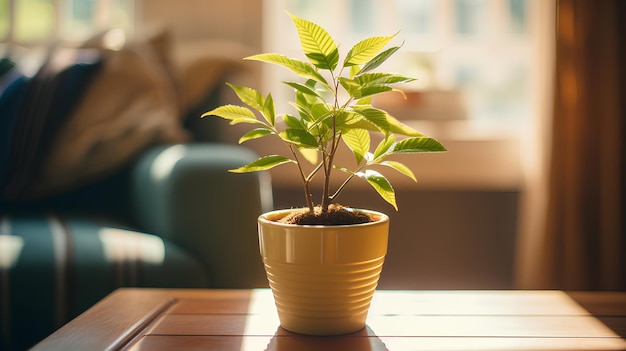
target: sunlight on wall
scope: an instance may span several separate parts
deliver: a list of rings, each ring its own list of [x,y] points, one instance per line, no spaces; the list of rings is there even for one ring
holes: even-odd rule
[[[99,231],[99,238],[102,243],[105,257],[112,262],[138,261],[156,264],[162,264],[165,257],[165,248],[162,239],[157,236],[139,233],[131,231],[115,228],[104,228]]]

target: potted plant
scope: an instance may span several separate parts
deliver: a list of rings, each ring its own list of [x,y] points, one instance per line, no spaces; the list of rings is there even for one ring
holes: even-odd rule
[[[295,114],[277,114],[272,94],[264,95],[252,88],[228,84],[245,106],[223,105],[205,113],[201,117],[216,116],[229,120],[231,124],[248,123],[254,127],[240,138],[239,143],[268,136],[280,138],[286,146],[285,154],[266,155],[251,163],[230,171],[237,173],[263,171],[281,165],[292,165],[301,179],[307,206],[303,208],[276,210],[258,217],[260,250],[274,297],[282,327],[293,332],[318,335],[328,335],[348,333],[363,329],[372,296],[377,285],[387,248],[389,217],[383,213],[339,205],[336,199],[346,185],[355,178],[364,179],[385,200],[397,210],[394,190],[388,180],[377,169],[385,166],[415,180],[413,172],[400,162],[387,159],[392,155],[446,151],[440,143],[400,122],[386,112],[371,105],[372,96],[387,92],[403,92],[396,86],[415,80],[398,74],[375,72],[377,68],[398,50],[400,46],[384,49],[396,35],[371,37],[358,42],[341,58],[337,45],[328,32],[317,24],[289,14],[295,25],[306,60],[300,60],[274,53],[260,54],[244,58],[279,65],[292,71],[303,80],[284,82],[293,89]],[[346,147],[353,153],[356,162],[353,168],[335,164],[335,156],[341,147]],[[322,178],[321,200],[315,203],[310,183],[317,177]],[[380,135],[383,139],[370,151],[371,133]],[[337,187],[331,190],[331,177],[344,176]]]

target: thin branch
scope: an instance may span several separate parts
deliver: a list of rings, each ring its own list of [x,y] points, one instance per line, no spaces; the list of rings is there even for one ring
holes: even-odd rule
[[[331,196],[330,197],[331,201],[335,199],[342,191],[344,188],[350,181],[355,175],[357,173],[351,173],[346,179],[338,188],[335,193]]]
[[[306,202],[308,207],[310,211],[314,211],[314,206],[312,198],[312,193],[311,195],[309,184],[310,186],[310,179],[305,175],[303,170],[297,153],[294,149],[293,144],[289,144],[289,148],[292,154],[296,161],[297,166],[303,182],[305,197]]]
[[[321,161],[315,168],[315,169],[311,171],[309,175],[307,176],[306,180],[310,182],[318,171],[322,168],[323,164]]]

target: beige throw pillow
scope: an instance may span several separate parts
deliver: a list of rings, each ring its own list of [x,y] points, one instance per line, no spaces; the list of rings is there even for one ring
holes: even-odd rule
[[[39,185],[41,192],[55,192],[93,181],[119,169],[147,147],[154,144],[186,142],[189,137],[182,127],[180,119],[181,115],[176,89],[170,69],[165,64],[169,61],[162,56],[168,51],[163,49],[164,40],[162,36],[149,41],[128,45],[117,51],[104,49],[105,60],[102,69],[92,81],[73,114],[68,119],[56,137],[49,155],[44,162]]]

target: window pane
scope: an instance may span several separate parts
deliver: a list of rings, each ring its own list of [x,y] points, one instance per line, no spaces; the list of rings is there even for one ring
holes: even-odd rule
[[[288,5],[299,4],[296,8],[287,9],[324,26],[339,39],[348,37],[358,40],[364,37],[402,30],[396,41],[406,41],[404,48],[386,63],[386,67],[393,71],[401,71],[405,75],[418,78],[417,82],[404,86],[408,89],[451,92],[462,95],[467,111],[462,117],[510,126],[523,120],[530,109],[528,91],[532,76],[528,65],[529,37],[524,35],[528,30],[532,8],[528,0],[299,0],[285,0]],[[284,42],[285,32],[277,32],[277,45]],[[275,47],[275,52],[286,51]]]
[[[134,0],[110,0],[105,2],[94,0],[67,0],[64,8],[62,28],[63,37],[74,40],[83,40],[91,36],[98,30],[105,28],[119,28],[127,30],[132,29]]]
[[[455,0],[455,8],[456,12],[455,14],[456,32],[465,35],[475,35],[483,33],[487,22],[487,2],[483,0]]]
[[[456,87],[464,89],[477,88],[480,82],[479,68],[473,65],[467,64],[461,64],[455,68],[455,83]]]
[[[510,18],[510,29],[511,33],[516,34],[522,34],[526,32],[526,0],[508,0],[508,6]]]
[[[351,26],[353,33],[365,34],[369,35],[370,34],[377,30],[375,18],[375,5],[374,0],[350,0],[351,17],[352,19]]]
[[[322,5],[324,6],[319,6],[319,2],[313,2],[309,0],[292,0],[292,6],[290,10],[288,11],[299,13],[313,14],[316,13],[315,8],[319,9],[321,7],[327,7],[327,4]]]
[[[314,1],[308,0],[292,0],[287,2],[287,10],[297,16],[308,20],[312,20],[326,29],[330,31],[333,25],[333,16],[328,15],[329,9],[333,9],[333,4],[332,0],[318,0]],[[291,18],[287,22],[290,26],[287,32],[291,33],[293,28]],[[282,12],[279,16],[285,16]]]
[[[434,33],[434,21],[436,17],[435,10],[435,0],[397,0],[397,8],[403,30],[412,34],[426,35]]]
[[[92,21],[93,17],[95,2],[94,0],[74,0],[71,7],[72,18],[77,21],[89,22]]]
[[[25,42],[44,40],[50,37],[53,33],[55,16],[54,15],[54,9],[52,4],[52,0],[16,0],[15,37],[16,41]]]
[[[93,32],[95,24],[94,20],[95,8],[95,0],[69,0],[65,2],[62,24],[62,34],[65,38],[73,40],[83,40],[90,36]]]

